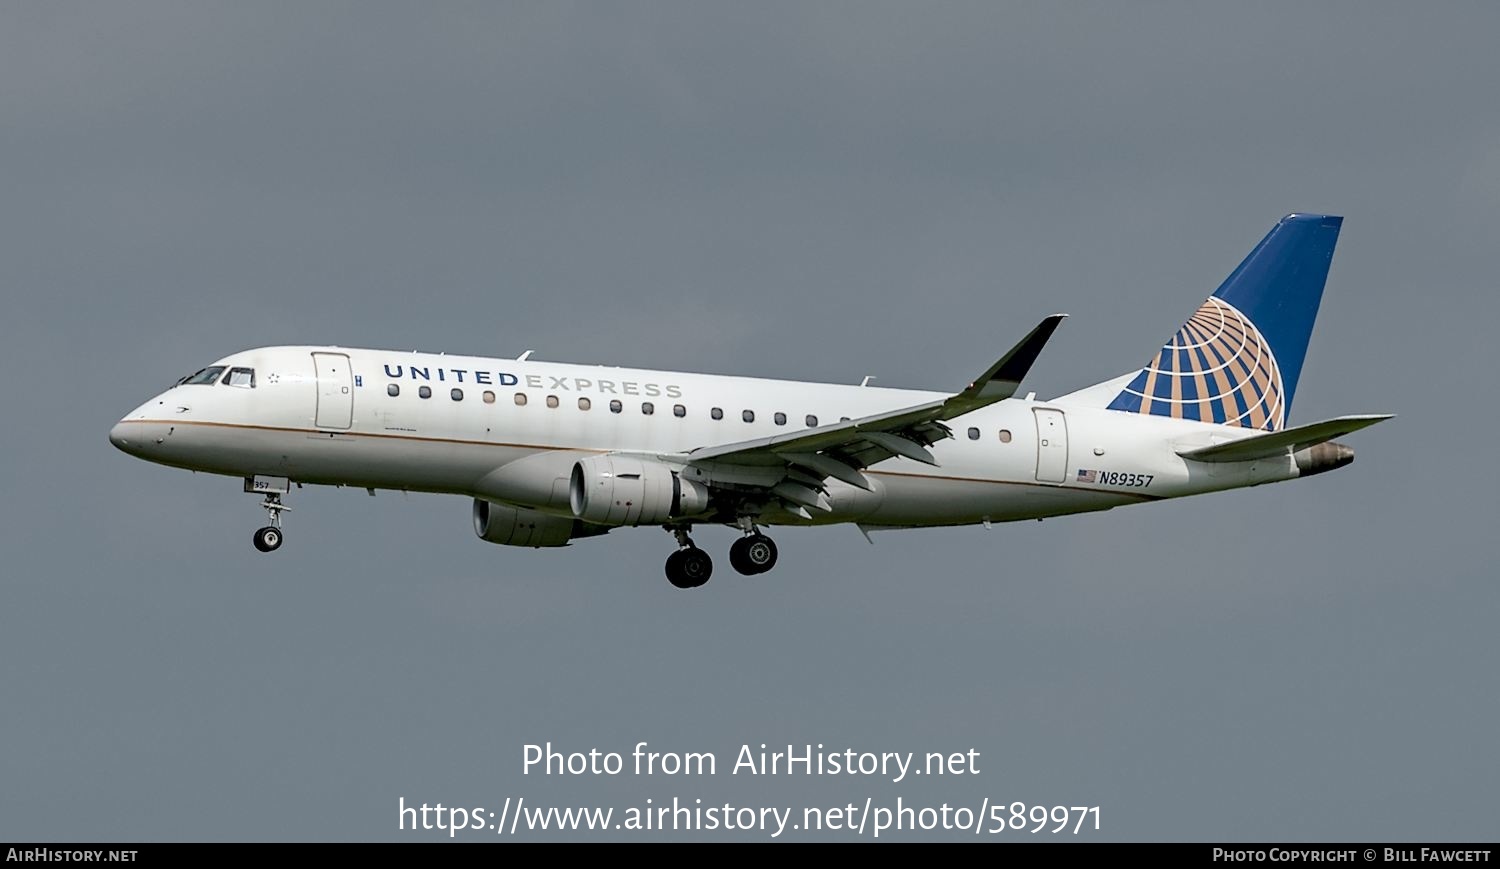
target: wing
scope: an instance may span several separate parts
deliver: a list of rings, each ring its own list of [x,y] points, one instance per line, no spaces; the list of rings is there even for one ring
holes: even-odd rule
[[[695,449],[684,456],[687,464],[706,469],[742,468],[748,476],[790,504],[793,512],[808,516],[804,508],[827,510],[829,506],[821,490],[830,477],[867,490],[871,487],[861,470],[896,455],[933,465],[938,464],[927,447],[952,434],[943,422],[1011,397],[1066,314],[1048,316],[1014,347],[964,389],[944,399],[847,421],[753,440]]]

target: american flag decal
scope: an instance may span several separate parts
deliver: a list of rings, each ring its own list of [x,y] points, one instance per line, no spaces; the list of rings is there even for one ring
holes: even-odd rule
[[[1092,483],[1097,482],[1097,470],[1089,470],[1079,469],[1077,475],[1077,482]]]

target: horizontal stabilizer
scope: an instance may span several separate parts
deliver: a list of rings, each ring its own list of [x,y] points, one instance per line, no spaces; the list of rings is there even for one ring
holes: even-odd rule
[[[1393,415],[1374,414],[1345,416],[1273,432],[1268,432],[1216,445],[1178,451],[1179,455],[1189,460],[1212,463],[1239,462],[1286,455],[1390,419]]]

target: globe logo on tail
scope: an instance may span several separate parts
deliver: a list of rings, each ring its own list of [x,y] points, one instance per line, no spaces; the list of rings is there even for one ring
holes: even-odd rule
[[[1280,371],[1268,341],[1244,314],[1221,298],[1211,296],[1163,347],[1156,359],[1146,365],[1110,405],[1113,409],[1271,431],[1282,429],[1285,422],[1284,389]]]

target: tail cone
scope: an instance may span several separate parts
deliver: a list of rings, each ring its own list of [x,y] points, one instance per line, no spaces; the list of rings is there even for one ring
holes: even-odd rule
[[[1345,445],[1329,441],[1295,452],[1294,457],[1301,476],[1309,476],[1333,470],[1352,463],[1354,456],[1353,449]]]

